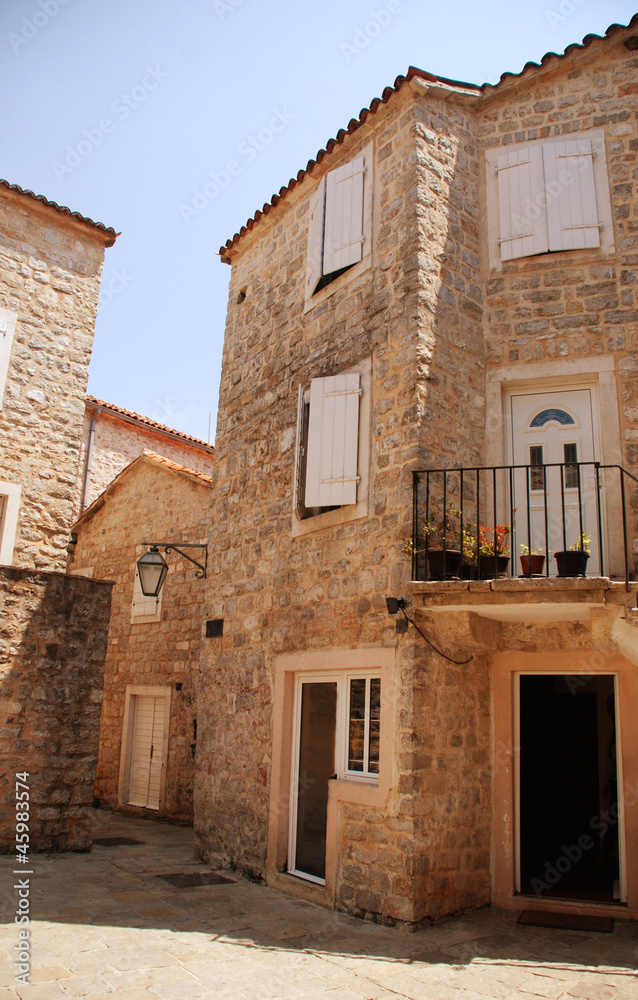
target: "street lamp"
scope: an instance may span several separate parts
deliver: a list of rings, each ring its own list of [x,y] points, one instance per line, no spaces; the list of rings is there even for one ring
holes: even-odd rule
[[[142,545],[147,545],[151,547],[137,562],[140,585],[143,595],[147,597],[158,597],[168,571],[168,565],[160,553],[159,548],[162,547],[167,554],[173,550],[198,567],[197,578],[206,578],[207,558],[207,544],[188,543],[142,542]],[[199,563],[184,551],[183,548],[199,548],[204,550],[204,563]]]

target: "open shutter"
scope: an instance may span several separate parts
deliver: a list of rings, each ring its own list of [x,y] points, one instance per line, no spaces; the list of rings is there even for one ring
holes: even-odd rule
[[[327,174],[323,267],[323,274],[326,275],[362,260],[363,252],[363,209],[365,164],[363,157],[359,157]]]
[[[325,204],[326,178],[323,177],[310,201],[310,212],[308,236],[307,279],[306,277],[308,295],[313,293],[323,273],[324,212]]]
[[[592,143],[589,139],[577,139],[543,144],[543,151],[547,205],[547,220],[550,250],[567,250],[600,246],[600,230],[594,179]]]
[[[357,501],[358,440],[360,389],[360,373],[351,373],[311,380],[306,472],[305,504],[307,508],[353,504]]]
[[[497,166],[499,202],[500,234],[499,242],[502,260],[507,260],[547,252],[548,242],[545,208],[542,146],[532,146],[510,150],[499,155]]]
[[[304,403],[304,393],[303,386],[299,384],[298,391],[297,419],[295,452],[295,470],[293,496],[293,511],[299,511],[303,506],[303,480],[302,476],[303,458],[303,437]]]

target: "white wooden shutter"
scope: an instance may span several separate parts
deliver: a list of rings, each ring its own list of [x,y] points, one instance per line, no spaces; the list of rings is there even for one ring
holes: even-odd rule
[[[360,261],[363,254],[363,218],[364,178],[365,166],[363,157],[359,157],[327,174],[323,264],[323,274],[325,275]]]
[[[8,372],[17,318],[17,314],[5,309],[0,309],[0,409],[2,408],[3,398]]]
[[[145,696],[137,696],[135,700],[135,713],[133,743],[131,755],[131,775],[130,779],[129,804],[156,809],[160,807],[161,775],[164,752],[165,699],[161,697]]]
[[[132,610],[132,617],[136,617],[143,616],[148,617],[155,616],[160,613],[162,592],[156,597],[146,597],[142,592],[138,569],[136,564],[135,569],[134,592]]]
[[[531,146],[511,150],[499,154],[497,166],[499,205],[501,259],[506,260],[546,252],[548,248],[547,226],[546,222],[542,146]]]
[[[303,443],[302,438],[304,411],[304,393],[303,386],[299,384],[298,391],[297,419],[295,452],[295,470],[293,496],[293,510],[297,511],[303,506],[303,484],[302,479]]]
[[[346,505],[356,503],[358,476],[358,437],[360,390],[360,373],[351,373],[311,380],[309,421],[307,449],[305,503],[306,507]]]
[[[326,182],[325,175],[320,182],[316,191],[310,201],[310,212],[308,234],[308,252],[306,274],[307,294],[313,293],[323,273],[323,258],[324,224]]]
[[[543,144],[543,152],[547,206],[547,221],[550,250],[567,250],[600,246],[600,231],[594,179],[592,143],[589,139],[576,139]]]

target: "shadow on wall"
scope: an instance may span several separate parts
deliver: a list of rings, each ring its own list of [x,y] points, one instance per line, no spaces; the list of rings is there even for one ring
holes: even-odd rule
[[[26,834],[30,851],[82,851],[91,849],[91,810],[97,754],[104,667],[111,600],[111,583],[57,573],[45,573],[0,566],[0,736],[3,746],[4,765],[0,783],[0,852],[16,850],[16,774],[18,778],[21,821],[28,815]]]

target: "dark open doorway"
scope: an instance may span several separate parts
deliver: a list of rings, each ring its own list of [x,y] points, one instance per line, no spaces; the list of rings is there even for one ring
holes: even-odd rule
[[[520,679],[520,892],[530,895],[602,902],[620,902],[618,802],[614,677],[610,675],[522,675]]]

